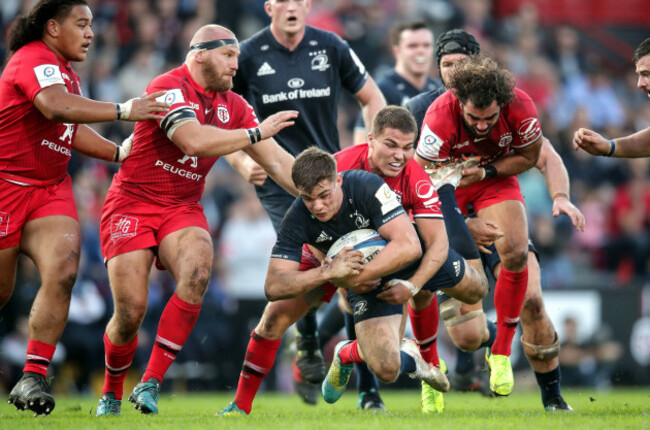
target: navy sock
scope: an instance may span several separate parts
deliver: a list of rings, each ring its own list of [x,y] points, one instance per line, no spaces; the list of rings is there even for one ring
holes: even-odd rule
[[[449,241],[449,246],[455,250],[463,257],[467,260],[473,260],[481,258],[479,252],[469,230],[466,225],[465,220],[458,206],[455,195],[455,188],[449,184],[445,184],[437,190],[441,203],[441,209],[443,213],[446,228]]]
[[[474,370],[476,366],[475,365],[474,354],[471,352],[466,352],[456,348],[456,363],[455,372],[459,374],[466,374]]]
[[[480,347],[480,348],[485,347],[491,347],[493,344],[496,337],[497,331],[497,327],[495,322],[490,320],[486,320],[487,326],[487,328],[489,333],[489,337],[488,340],[483,343]]]
[[[344,316],[339,307],[335,296],[335,299],[327,305],[324,315],[320,322],[318,329],[318,334],[319,344],[323,348],[331,339],[335,335],[345,326]]]
[[[414,358],[410,356],[410,355],[403,351],[400,351],[401,364],[400,369],[400,374],[405,373],[411,373],[415,371],[416,369],[416,364]]]
[[[550,402],[561,397],[561,390],[560,385],[561,377],[559,365],[556,369],[546,373],[541,373],[535,372],[535,376],[541,391],[542,401],[545,407]]]
[[[311,308],[296,324],[296,328],[299,333],[304,337],[314,337],[317,335],[317,331],[318,327],[316,319],[316,308]]]
[[[374,389],[378,389],[378,382],[373,374],[365,363],[356,363],[357,381],[357,387],[359,392],[369,391],[374,388]],[[356,333],[354,327],[354,320],[353,315],[345,312],[345,321],[346,331],[350,340],[356,340]]]

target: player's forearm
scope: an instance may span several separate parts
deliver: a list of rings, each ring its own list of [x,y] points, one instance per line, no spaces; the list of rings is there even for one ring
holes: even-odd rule
[[[612,157],[623,158],[633,158],[650,157],[650,127],[631,135],[613,139],[616,144],[616,148]]]
[[[427,248],[422,258],[418,268],[409,281],[420,288],[426,284],[438,271],[446,261],[449,247],[448,241],[437,241]]]
[[[102,137],[91,128],[85,125],[79,125],[74,139],[72,143],[72,148],[76,151],[90,157],[112,162],[115,161],[115,157],[117,148],[115,144],[111,141]]]
[[[265,295],[269,301],[274,301],[299,297],[330,280],[327,275],[326,269],[324,266],[303,271],[284,271],[274,270],[270,267],[266,277],[265,288]]]
[[[496,169],[497,173],[497,177],[501,177],[514,176],[524,172],[536,166],[539,157],[541,146],[541,141],[538,141],[530,146],[519,150],[512,151],[492,164]]]
[[[248,132],[244,129],[227,130],[207,125],[195,126],[194,124],[189,127],[187,124],[177,129],[172,137],[173,142],[188,156],[205,157],[217,157],[226,155],[247,147],[251,145]]]
[[[549,194],[552,199],[557,195],[564,195],[568,198],[570,195],[570,182],[568,172],[559,155],[555,151],[545,152],[544,162],[543,165],[537,164],[538,169],[540,170],[544,177]]]
[[[362,272],[357,279],[359,284],[368,281],[379,279],[395,272],[405,267],[422,256],[422,251],[418,239],[413,240],[408,234],[407,237],[401,238],[389,241],[385,248],[380,251],[370,262],[366,264]]]
[[[115,103],[95,101],[84,97],[62,91],[56,92],[56,96],[48,92],[43,91],[36,96],[34,103],[41,113],[49,120],[57,122],[70,123],[90,123],[114,121],[117,120],[117,112]]]
[[[291,175],[292,168],[294,161],[294,157],[277,144],[273,138],[262,141],[255,145],[249,146],[245,149],[246,153],[266,171],[270,177],[288,192],[295,196],[298,196],[298,191],[295,187]]]

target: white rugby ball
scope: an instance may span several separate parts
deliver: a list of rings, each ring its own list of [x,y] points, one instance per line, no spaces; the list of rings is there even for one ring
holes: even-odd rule
[[[338,239],[330,248],[327,253],[327,257],[332,258],[337,254],[345,247],[353,247],[353,249],[362,252],[366,264],[373,259],[387,244],[386,240],[376,231],[371,229],[360,229],[348,233]]]

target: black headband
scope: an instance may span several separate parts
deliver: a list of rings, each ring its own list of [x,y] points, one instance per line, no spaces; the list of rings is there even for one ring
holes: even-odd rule
[[[238,46],[239,44],[237,39],[217,39],[203,42],[199,42],[195,44],[190,46],[190,50],[209,50],[217,48],[224,46],[233,45]]]

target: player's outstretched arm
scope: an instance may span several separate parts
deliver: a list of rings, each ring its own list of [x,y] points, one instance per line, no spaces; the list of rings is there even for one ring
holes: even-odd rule
[[[244,151],[237,151],[233,153],[225,155],[224,157],[233,168],[248,182],[254,185],[260,186],[264,184],[268,176],[265,170],[249,156]]]
[[[554,217],[558,217],[561,214],[566,214],[570,219],[575,228],[579,231],[584,231],[585,223],[585,219],[582,213],[570,200],[570,185],[568,172],[560,156],[555,150],[548,139],[544,138],[538,161],[536,166],[544,176],[549,194],[553,202],[552,212]]]
[[[364,259],[362,253],[358,251],[352,251],[352,247],[346,247],[332,259],[326,258],[320,267],[315,268],[304,271],[299,270],[300,263],[294,261],[276,258],[271,258],[270,261],[265,284],[265,293],[268,300],[273,301],[298,297],[329,281],[334,282],[347,277],[357,275],[362,271]]]
[[[288,192],[295,196],[299,194],[294,185],[291,174],[291,170],[294,162],[294,157],[277,144],[273,138],[268,138],[254,145],[247,146],[244,150],[259,165],[280,185]]]
[[[600,156],[607,156],[619,158],[633,158],[650,157],[650,127],[628,136],[608,140],[599,134],[589,129],[581,128],[574,133],[574,137],[572,143],[574,150],[582,149],[593,155]]]
[[[228,130],[208,125],[202,125],[194,118],[177,123],[181,124],[167,131],[168,136],[187,156],[208,157],[214,157],[226,155],[271,137],[283,129],[294,124],[294,120],[298,115],[298,111],[280,111],[266,118],[259,126],[252,129],[242,129]]]
[[[362,87],[354,96],[360,105],[364,123],[367,133],[371,128],[372,122],[377,112],[386,106],[386,99],[374,80],[369,76]],[[354,144],[358,144],[365,143],[366,139],[366,133],[355,132],[354,137]]]
[[[40,91],[34,99],[34,103],[38,110],[49,120],[67,123],[93,123],[119,120],[135,121],[159,119],[161,115],[169,110],[169,106],[165,103],[154,100],[166,93],[164,91],[158,92],[139,98],[132,99],[124,103],[100,102],[67,92],[65,85],[53,85]]]
[[[86,125],[79,125],[74,139],[72,142],[72,148],[77,151],[87,156],[98,159],[111,162],[118,161],[119,155],[118,148],[116,144],[100,135],[93,129]]]

